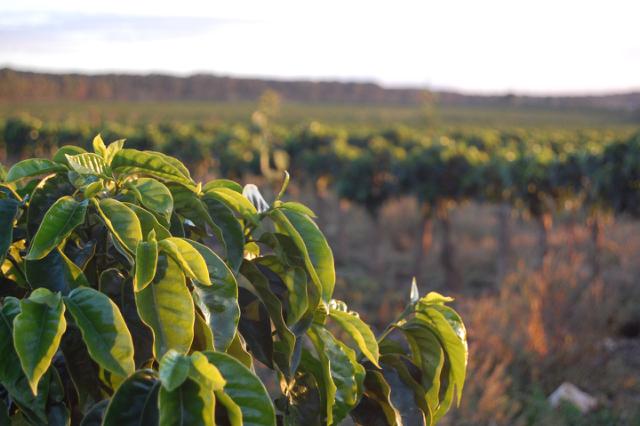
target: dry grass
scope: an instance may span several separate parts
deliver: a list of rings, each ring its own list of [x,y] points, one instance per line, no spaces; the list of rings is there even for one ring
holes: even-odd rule
[[[456,307],[463,315],[468,327],[470,351],[469,373],[462,404],[447,416],[445,423],[459,425],[559,425],[640,424],[640,284],[640,222],[622,218],[608,221],[604,227],[604,243],[599,256],[602,267],[601,277],[592,277],[589,253],[593,249],[589,231],[580,217],[557,217],[550,235],[550,252],[539,269],[535,267],[538,250],[535,224],[526,218],[513,214],[509,271],[503,282],[496,282],[496,206],[468,204],[452,211],[455,264],[463,278],[464,285],[457,293],[443,287],[444,277],[439,262],[441,230],[435,222],[432,248],[426,256],[419,281],[422,292],[435,290],[457,296]],[[323,227],[335,249],[339,280],[335,295],[361,311],[366,320],[379,326],[388,322],[408,298],[418,217],[416,203],[410,199],[397,200],[385,206],[379,219],[382,226],[377,227],[365,212],[354,206],[339,213],[336,200],[330,196],[326,200],[307,199],[316,209]],[[546,403],[546,397],[564,381],[569,381],[598,398],[601,408],[587,416],[580,416],[570,406],[553,411]],[[379,244],[381,266],[372,264],[371,244]]]

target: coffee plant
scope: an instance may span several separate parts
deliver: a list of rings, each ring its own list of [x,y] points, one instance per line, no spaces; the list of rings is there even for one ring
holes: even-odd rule
[[[466,332],[460,316],[446,304],[453,299],[432,292],[421,299],[414,284],[406,308],[377,339],[369,326],[343,303],[332,299],[335,282],[334,256],[309,207],[283,199],[289,176],[270,206],[253,184],[243,187],[231,180],[218,179],[202,184],[193,182],[188,169],[178,160],[163,153],[124,148],[123,139],[107,145],[97,135],[91,153],[74,146],[62,146],[51,159],[29,158],[0,173],[0,424],[55,425],[302,425],[338,424],[348,416],[361,425],[404,425],[435,424],[461,396],[467,364]]]

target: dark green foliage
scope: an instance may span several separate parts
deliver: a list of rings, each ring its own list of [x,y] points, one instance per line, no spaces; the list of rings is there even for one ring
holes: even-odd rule
[[[34,425],[192,425],[264,425],[337,424],[349,415],[362,425],[433,424],[461,394],[467,365],[466,333],[459,316],[444,304],[451,300],[433,292],[421,299],[413,296],[402,315],[377,339],[369,326],[341,302],[332,299],[336,279],[332,251],[308,208],[301,204],[279,200],[287,185],[268,207],[255,186],[242,187],[225,179],[197,185],[182,162],[160,153],[124,148],[122,139],[106,146],[98,135],[93,141],[93,154],[64,147],[51,160],[29,159],[14,165],[0,182],[0,256],[3,288],[0,315],[0,419]],[[265,386],[254,372],[255,360],[272,369],[281,386],[275,404]]]

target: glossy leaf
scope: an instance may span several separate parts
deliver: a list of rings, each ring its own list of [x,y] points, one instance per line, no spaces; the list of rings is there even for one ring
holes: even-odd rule
[[[203,200],[207,208],[210,218],[220,231],[225,246],[226,254],[226,259],[233,271],[237,273],[243,260],[243,249],[245,244],[245,240],[242,227],[235,217],[233,213],[223,202],[211,197],[204,197]]]
[[[183,171],[172,162],[167,160],[166,157],[161,154],[153,152],[145,152],[132,149],[122,149],[115,154],[111,162],[111,166],[114,171],[118,173],[135,174],[141,174],[169,181],[177,182],[192,187],[194,186],[192,180],[184,175]]]
[[[81,153],[83,154],[72,155],[66,155],[67,161],[70,167],[77,173],[81,175],[92,175],[107,178],[111,178],[112,173],[109,167],[101,156],[93,153]]]
[[[130,426],[157,425],[159,421],[158,396],[160,387],[160,383],[155,372],[151,370],[138,370],[122,382],[111,399],[105,413],[103,426]]]
[[[140,317],[152,330],[154,335],[154,352],[156,359],[160,359],[170,349],[174,349],[179,352],[186,353],[189,349],[193,340],[193,330],[195,318],[194,304],[185,282],[185,277],[179,265],[167,255],[161,253],[158,257],[157,272],[151,284],[135,294],[136,303]]]
[[[165,353],[160,362],[159,369],[159,376],[163,387],[169,391],[173,391],[183,383],[187,379],[191,366],[191,361],[190,357],[171,349]]]
[[[210,286],[211,282],[205,260],[198,250],[186,240],[181,238],[172,237],[158,241],[158,248],[166,253],[178,263],[188,277],[205,286]]]
[[[12,182],[24,178],[66,171],[66,167],[56,162],[45,159],[33,158],[20,161],[11,167],[8,172],[6,178],[6,182]]]
[[[354,341],[364,356],[371,361],[374,365],[378,366],[379,352],[377,340],[371,329],[366,323],[361,320],[357,314],[349,313],[334,309],[330,309],[330,318],[334,320]]]
[[[83,339],[87,346],[90,355],[100,366],[113,373],[122,376],[127,376],[135,370],[135,366],[133,357],[134,351],[132,338],[121,313],[117,306],[105,295],[100,292],[88,287],[74,289],[64,300],[65,304],[82,333]]]
[[[156,239],[163,239],[171,237],[170,231],[162,224],[158,220],[153,214],[141,207],[131,203],[125,202],[124,204],[134,212],[139,219],[143,236],[147,236],[153,230],[156,234]]]
[[[202,187],[202,191],[206,193],[210,190],[216,188],[222,188],[220,187],[231,189],[241,194],[243,189],[241,185],[234,181],[226,179],[215,179],[208,182]]]
[[[58,349],[62,335],[66,327],[66,321],[64,317],[64,306],[60,295],[52,293],[46,289],[36,289],[28,299],[20,300],[21,312],[14,318],[13,338],[16,352],[20,360],[20,364],[28,379],[32,392],[36,395],[38,383],[49,367],[53,357]]]
[[[45,215],[39,228],[34,237],[28,254],[26,258],[30,260],[36,260],[44,258],[48,253],[63,242],[77,226],[84,222],[86,210],[88,203],[86,200],[79,202],[69,196],[64,196],[52,205]]]
[[[135,267],[135,271],[133,284],[135,292],[143,290],[146,286],[152,282],[156,272],[158,257],[158,245],[156,240],[154,239],[147,242],[143,241],[139,242],[136,248]]]
[[[239,215],[250,223],[257,225],[259,221],[258,212],[251,202],[241,194],[231,189],[224,187],[214,187],[205,193],[204,198],[211,197],[222,202]]]
[[[115,155],[123,148],[125,141],[124,139],[120,139],[112,142],[106,147],[106,151],[103,155],[106,163],[110,165]]]
[[[5,198],[0,200],[0,265],[2,264],[13,239],[13,230],[14,222],[18,214],[19,202],[10,198]]]
[[[64,357],[65,364],[74,386],[78,397],[78,402],[80,411],[85,412],[104,397],[102,386],[99,376],[99,366],[91,357],[83,340],[81,331],[73,322],[69,322],[61,341],[60,348]]]
[[[365,370],[355,359],[355,353],[345,345],[340,342],[327,330],[320,326],[313,326],[309,329],[308,334],[312,342],[323,369],[323,379],[326,395],[326,408],[327,424],[338,424],[357,403],[362,392]]]
[[[240,309],[238,305],[238,287],[235,277],[223,261],[209,248],[199,243],[189,240],[188,242],[200,253],[205,261],[212,286],[194,285],[194,291],[196,302],[202,311],[209,326],[213,332],[215,348],[220,351],[225,351],[233,339],[236,332],[240,315]]]
[[[223,389],[226,383],[225,380],[217,367],[209,362],[208,358],[201,352],[196,351],[190,355],[190,362],[189,377],[196,382],[205,384],[214,391],[218,391]]]
[[[133,211],[123,203],[114,199],[106,198],[99,201],[98,210],[107,227],[115,238],[128,250],[132,253],[135,252],[137,244],[142,238],[142,232],[139,219]]]
[[[65,295],[73,288],[87,284],[87,280],[81,270],[62,253],[60,249],[55,249],[43,258],[38,260],[25,260],[25,273],[27,280],[32,288],[46,288],[53,292],[60,292]]]
[[[266,389],[258,377],[236,359],[226,354],[219,352],[205,352],[204,354],[211,363],[216,366],[226,381],[224,388],[224,393],[228,395],[240,408],[242,412],[242,421],[244,426],[271,426],[275,425],[275,411],[270,397]]]
[[[86,152],[86,150],[80,147],[73,145],[64,145],[57,150],[53,157],[53,161],[70,167],[66,157],[66,155],[72,155],[70,156],[81,154]]]
[[[215,398],[213,391],[204,384],[187,379],[175,390],[169,391],[163,387],[160,388],[159,397],[160,425],[165,426],[209,426],[215,424],[214,420]]]
[[[20,300],[8,296],[3,302],[0,312],[0,354],[0,383],[7,390],[13,401],[32,422],[38,424],[46,424],[46,415],[45,411],[47,400],[46,392],[49,384],[46,373],[38,386],[38,395],[34,397],[27,378],[20,367],[20,361],[13,345],[13,321],[20,312]]]
[[[304,257],[306,267],[313,281],[322,290],[322,298],[327,303],[331,298],[335,284],[335,272],[333,254],[324,236],[314,222],[306,216],[295,211],[284,209],[276,209],[271,211],[270,215],[276,224],[277,230],[291,237],[295,244],[302,253]]]
[[[138,179],[128,182],[127,187],[132,188],[136,197],[141,204],[148,209],[164,217],[168,221],[173,210],[173,199],[170,191],[165,185],[155,179],[147,178],[138,178]]]
[[[269,313],[270,318],[280,339],[277,346],[273,346],[277,349],[274,356],[284,374],[289,377],[293,372],[290,369],[296,341],[296,337],[288,327],[284,319],[282,305],[280,301],[271,290],[267,279],[253,262],[245,261],[241,268],[241,273],[250,282]],[[279,354],[282,354],[283,360]]]

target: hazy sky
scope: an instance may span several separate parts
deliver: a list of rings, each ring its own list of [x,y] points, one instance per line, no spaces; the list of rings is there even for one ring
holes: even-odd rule
[[[205,1],[183,0],[170,2],[138,0],[99,2],[83,0],[7,0],[0,3],[0,66],[59,71],[90,71],[163,72],[182,75],[203,72],[241,76],[372,81],[395,86],[424,86],[480,92],[505,91],[530,92],[542,94],[617,91],[640,88],[640,0],[534,0],[363,1],[355,0],[292,1],[264,0]]]

